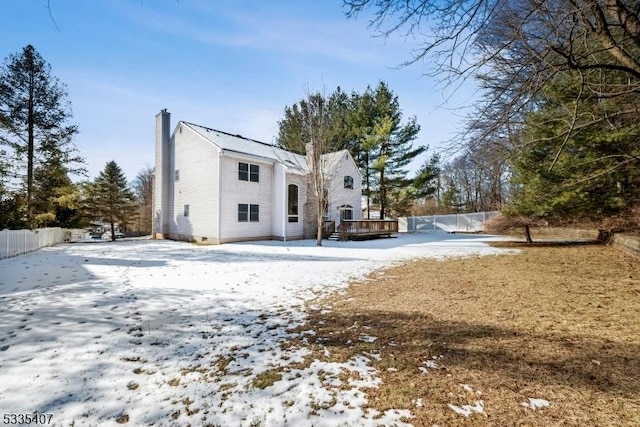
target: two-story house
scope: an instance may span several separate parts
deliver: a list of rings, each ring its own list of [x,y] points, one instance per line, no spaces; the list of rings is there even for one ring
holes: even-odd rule
[[[182,121],[178,122],[174,130],[170,131],[170,113],[163,109],[156,117],[156,142],[154,196],[154,237],[219,244],[229,242],[253,240],[290,240],[316,237],[316,217],[315,198],[308,186],[308,168],[305,157],[262,142]],[[361,219],[361,174],[349,152],[344,150],[324,155],[323,161],[327,182],[328,202],[324,219],[338,223],[343,219]]]

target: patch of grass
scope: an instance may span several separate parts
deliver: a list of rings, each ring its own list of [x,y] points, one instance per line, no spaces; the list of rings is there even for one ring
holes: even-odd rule
[[[282,374],[278,371],[273,370],[269,370],[258,374],[253,380],[251,385],[255,388],[264,389],[267,387],[271,386],[276,382],[282,379]]]
[[[117,417],[115,421],[119,424],[124,424],[129,422],[129,415],[127,414],[122,414]]]
[[[317,353],[326,347],[335,361],[346,360],[365,351],[374,351],[382,357],[370,363],[379,370],[382,381],[380,388],[367,390],[369,405],[381,411],[394,408],[411,410],[415,417],[409,421],[415,426],[452,425],[585,426],[640,426],[640,328],[637,323],[640,310],[640,263],[638,259],[610,247],[599,245],[525,245],[506,241],[499,246],[522,249],[517,255],[478,257],[443,261],[421,260],[392,268],[351,286],[346,294],[336,295],[319,303],[324,306],[333,306],[329,314],[310,310],[311,324],[302,328],[316,330],[316,337],[307,336]],[[453,412],[447,405],[472,405],[479,400],[484,401],[484,414],[473,414],[468,420]],[[551,401],[551,408],[533,410],[521,405],[529,398],[542,398]],[[358,342],[360,333],[378,337],[374,343]],[[422,398],[422,406],[414,403]]]

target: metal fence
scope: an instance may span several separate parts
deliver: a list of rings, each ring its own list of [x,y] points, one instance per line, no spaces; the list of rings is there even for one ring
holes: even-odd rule
[[[64,242],[77,241],[86,237],[86,233],[84,230],[53,228],[41,228],[43,229],[25,230],[4,230],[0,231],[0,259],[8,258],[36,250],[44,247],[51,246]]]
[[[484,222],[498,213],[498,211],[493,211],[489,212],[484,212],[461,214],[437,215],[410,217],[404,217],[398,218],[400,232],[412,232],[433,231],[440,230],[450,232],[476,232],[483,231],[483,226]]]

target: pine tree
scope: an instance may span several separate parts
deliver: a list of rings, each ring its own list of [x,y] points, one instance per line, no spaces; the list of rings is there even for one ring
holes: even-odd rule
[[[413,184],[413,179],[407,177],[408,172],[406,168],[413,159],[427,150],[425,146],[413,147],[413,142],[416,138],[420,128],[415,117],[410,118],[407,123],[402,124],[402,114],[397,96],[392,92],[384,82],[380,82],[374,91],[375,108],[377,115],[372,135],[378,140],[376,161],[372,165],[377,174],[377,199],[380,205],[380,218],[384,219],[387,213],[387,208],[394,203],[393,195]]]
[[[36,184],[45,187],[51,187],[49,182],[37,182],[36,172],[54,159],[59,165],[58,171],[65,175],[69,172],[81,172],[83,160],[78,154],[71,140],[77,132],[77,127],[69,122],[72,116],[65,86],[55,77],[51,76],[51,67],[31,45],[26,45],[20,54],[11,54],[0,69],[0,145],[6,146],[9,151],[1,152],[5,159],[14,158],[13,167],[8,176],[23,180],[26,206],[26,225],[34,226],[34,215],[39,213],[36,207],[35,192]]]
[[[427,150],[426,146],[413,147],[413,142],[416,138],[420,128],[415,117],[410,118],[406,123],[402,123],[402,114],[397,96],[389,89],[386,83],[380,82],[374,90],[369,86],[363,94],[354,92],[349,96],[338,87],[335,92],[328,97],[323,107],[326,112],[327,122],[331,124],[331,145],[333,150],[348,149],[359,167],[363,178],[363,194],[367,199],[367,213],[372,202],[381,204],[381,219],[390,211],[406,211],[406,206],[417,198],[425,197],[424,193],[426,178],[435,179],[430,167],[424,165],[414,178],[409,178],[407,167],[416,157]],[[284,118],[279,123],[278,145],[286,149],[300,153],[305,153],[302,135],[305,129],[303,107],[306,99],[290,107],[285,107]]]
[[[128,187],[126,177],[115,161],[111,161],[106,164],[105,168],[91,185],[89,185],[89,199],[94,208],[94,212],[96,219],[100,219],[105,222],[109,223],[111,232],[111,241],[115,240],[115,225],[117,222],[122,229],[126,224],[135,214],[136,207],[135,202],[135,197],[131,189]]]

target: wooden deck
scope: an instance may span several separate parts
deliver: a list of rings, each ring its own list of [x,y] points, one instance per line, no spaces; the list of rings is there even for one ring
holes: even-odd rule
[[[337,229],[333,235],[337,235],[337,240],[359,240],[370,239],[380,237],[391,237],[392,234],[398,233],[398,220],[343,220],[337,228]]]

